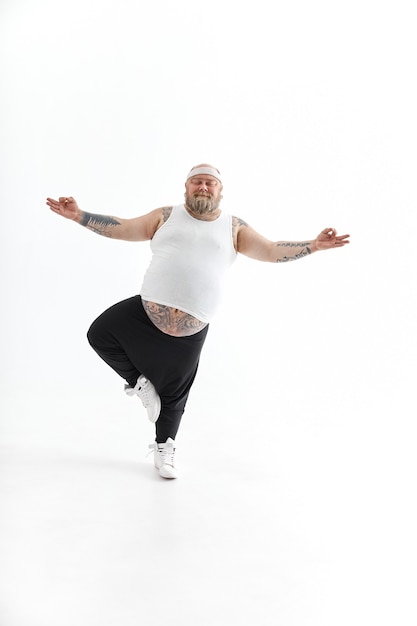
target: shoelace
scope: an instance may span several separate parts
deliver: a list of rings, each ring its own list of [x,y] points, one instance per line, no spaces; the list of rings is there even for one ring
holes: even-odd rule
[[[149,391],[148,386],[148,380],[144,378],[139,377],[135,387],[126,389],[126,394],[130,396],[137,395],[139,396],[145,408],[149,408],[148,407],[150,403],[148,392]]]
[[[174,457],[175,449],[172,443],[162,444],[165,447],[159,447],[157,443],[153,443],[148,446],[150,449],[146,456],[148,456],[153,452],[158,452],[162,464],[170,465],[174,468]]]
[[[158,452],[160,456],[162,464],[164,464],[174,466],[174,454],[175,450],[172,445],[173,444],[165,444],[168,446],[164,448],[158,448]]]

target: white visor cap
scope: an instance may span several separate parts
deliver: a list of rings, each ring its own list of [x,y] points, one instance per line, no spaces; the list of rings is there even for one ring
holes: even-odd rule
[[[220,174],[217,169],[216,169],[212,167],[194,167],[188,174],[186,180],[187,181],[192,177],[204,174],[206,175],[210,175],[216,178],[221,184],[221,179]]]

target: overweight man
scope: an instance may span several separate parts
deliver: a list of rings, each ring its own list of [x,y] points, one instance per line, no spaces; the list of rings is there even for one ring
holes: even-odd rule
[[[193,167],[185,178],[185,203],[159,208],[138,217],[129,219],[87,212],[81,209],[73,197],[47,198],[47,204],[53,212],[75,222],[97,234],[110,238],[135,242],[150,241],[152,257],[144,276],[139,294],[112,306],[95,320],[88,331],[88,340],[99,356],[125,380],[125,393],[140,398],[150,421],[155,424],[156,436],[150,447],[154,452],[154,464],[161,477],[171,479],[178,477],[175,462],[175,441],[187,400],[196,375],[200,356],[211,320],[219,304],[223,276],[240,253],[259,261],[278,263],[294,261],[318,252],[342,247],[349,242],[349,235],[338,236],[334,228],[325,228],[315,239],[304,241],[272,241],[258,233],[243,220],[221,210],[222,179],[218,168],[204,163]]]

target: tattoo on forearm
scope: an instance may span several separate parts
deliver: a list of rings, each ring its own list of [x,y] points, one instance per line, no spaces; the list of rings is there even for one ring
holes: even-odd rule
[[[112,237],[112,228],[121,224],[118,220],[111,216],[96,214],[92,214],[87,212],[83,212],[81,217],[80,224],[91,230],[96,233],[110,238]]]
[[[276,242],[276,247],[305,247],[311,245],[311,241],[304,242],[300,242],[285,241],[281,242]]]
[[[275,245],[278,247],[300,247],[304,246],[300,251],[291,256],[285,256],[281,258],[276,258],[276,263],[283,263],[300,259],[308,255],[312,252],[309,246],[310,242],[299,243],[293,242],[280,242]]]

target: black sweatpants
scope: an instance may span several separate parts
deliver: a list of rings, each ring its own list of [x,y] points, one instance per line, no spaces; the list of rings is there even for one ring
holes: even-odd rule
[[[156,442],[163,443],[169,437],[175,439],[190,391],[197,371],[200,355],[208,330],[208,326],[196,334],[186,337],[173,337],[162,332],[152,323],[144,310],[140,296],[134,296],[109,308],[93,322],[87,334],[90,344],[102,359],[133,387],[141,373],[151,381],[161,399],[161,412],[156,424]]]

